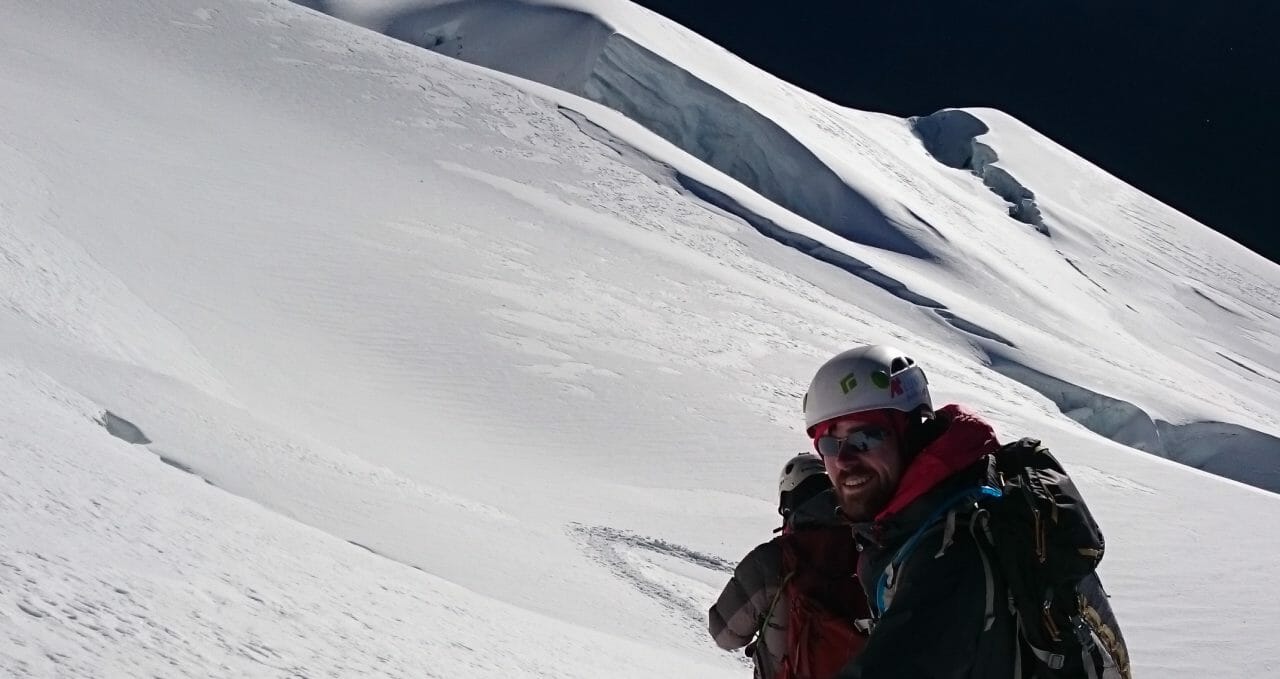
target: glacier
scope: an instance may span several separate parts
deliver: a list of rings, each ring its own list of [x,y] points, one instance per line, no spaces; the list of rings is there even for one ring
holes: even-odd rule
[[[776,467],[805,445],[798,406],[811,372],[829,355],[860,341],[906,345],[927,370],[937,400],[968,403],[991,418],[1003,438],[1036,435],[1064,459],[1110,538],[1102,569],[1140,674],[1262,676],[1275,671],[1271,644],[1280,618],[1261,606],[1279,569],[1280,538],[1257,528],[1280,519],[1275,493],[1280,268],[1134,189],[997,110],[965,109],[986,131],[952,141],[989,147],[999,168],[1032,195],[1046,230],[1012,219],[1007,198],[924,143],[913,121],[837,107],[761,73],[701,38],[625,1],[505,2],[190,0],[110,6],[6,1],[0,40],[0,466],[0,671],[9,676],[746,676],[750,666],[707,640],[703,616],[732,563],[773,529]]]

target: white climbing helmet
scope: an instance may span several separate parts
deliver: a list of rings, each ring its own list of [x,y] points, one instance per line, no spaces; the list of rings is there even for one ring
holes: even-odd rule
[[[796,455],[786,462],[779,476],[778,489],[780,494],[793,491],[809,478],[818,475],[826,473],[823,461],[816,455],[807,452]]]
[[[803,405],[807,433],[812,436],[816,426],[829,420],[854,413],[885,409],[911,412],[922,406],[931,411],[932,405],[925,374],[907,354],[895,348],[881,345],[868,345],[849,350],[832,357],[818,369],[804,398]]]

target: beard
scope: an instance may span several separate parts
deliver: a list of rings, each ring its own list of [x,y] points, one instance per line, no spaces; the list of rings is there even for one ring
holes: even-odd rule
[[[871,469],[855,469],[842,474],[839,478],[834,480],[835,493],[841,509],[846,518],[856,523],[872,521],[891,501],[894,488],[887,478]],[[851,488],[846,486],[845,482],[852,478],[857,478],[870,475],[869,479],[857,487]]]

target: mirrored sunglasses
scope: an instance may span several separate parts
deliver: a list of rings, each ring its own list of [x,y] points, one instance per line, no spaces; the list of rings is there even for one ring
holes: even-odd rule
[[[888,437],[888,432],[885,428],[877,426],[870,426],[850,433],[844,437],[837,437],[829,435],[824,435],[817,438],[814,443],[817,453],[823,457],[838,456],[845,453],[854,454],[863,454],[884,445]]]

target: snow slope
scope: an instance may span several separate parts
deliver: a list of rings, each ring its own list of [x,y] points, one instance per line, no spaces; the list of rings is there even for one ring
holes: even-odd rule
[[[682,185],[742,217],[768,235],[843,268],[927,310],[986,355],[985,363],[1043,393],[1083,425],[1114,440],[1271,490],[1280,490],[1280,423],[1273,406],[1280,353],[1273,330],[1280,317],[1280,273],[1268,261],[1111,177],[1010,117],[992,110],[946,111],[908,121],[835,107],[763,73],[696,36],[624,1],[545,1],[327,0],[316,8],[422,47],[573,93],[612,108],[788,211],[779,219],[742,205],[738,192],[708,191],[703,183],[683,176]],[[1227,426],[1236,434],[1218,446],[1193,432]],[[814,225],[841,238],[811,238]],[[566,107],[581,107],[573,99],[551,95]]]
[[[774,468],[803,445],[797,404],[812,369],[849,343],[886,340],[909,346],[929,371],[939,400],[964,400],[989,414],[1007,437],[1035,433],[1063,455],[1089,494],[1113,545],[1102,568],[1142,674],[1260,676],[1276,670],[1270,648],[1279,618],[1264,608],[1280,540],[1239,519],[1280,520],[1277,496],[1138,452],[1077,425],[1125,416],[1160,427],[1220,420],[1168,436],[1198,464],[1231,475],[1275,470],[1264,436],[1273,436],[1277,268],[1128,188],[997,112],[973,111],[1006,172],[1033,193],[1048,234],[1008,218],[1008,205],[977,176],[930,157],[912,122],[837,108],[759,74],[696,37],[630,5],[474,3],[451,6],[459,26],[522,25],[559,6],[560,46],[594,35],[668,85],[671,63],[699,81],[656,98],[700,120],[740,121],[769,154],[730,135],[700,155],[679,142],[720,134],[646,128],[661,116],[540,77],[542,84],[471,66],[283,2],[179,0],[97,8],[59,1],[5,4],[0,33],[0,365],[0,508],[0,669],[12,676],[352,676],[745,676],[746,664],[710,645],[702,618],[732,563],[772,529]],[[785,188],[818,164],[827,168],[822,193],[779,195],[751,174]],[[509,46],[533,70],[544,51]],[[853,209],[867,220],[823,221]]]

